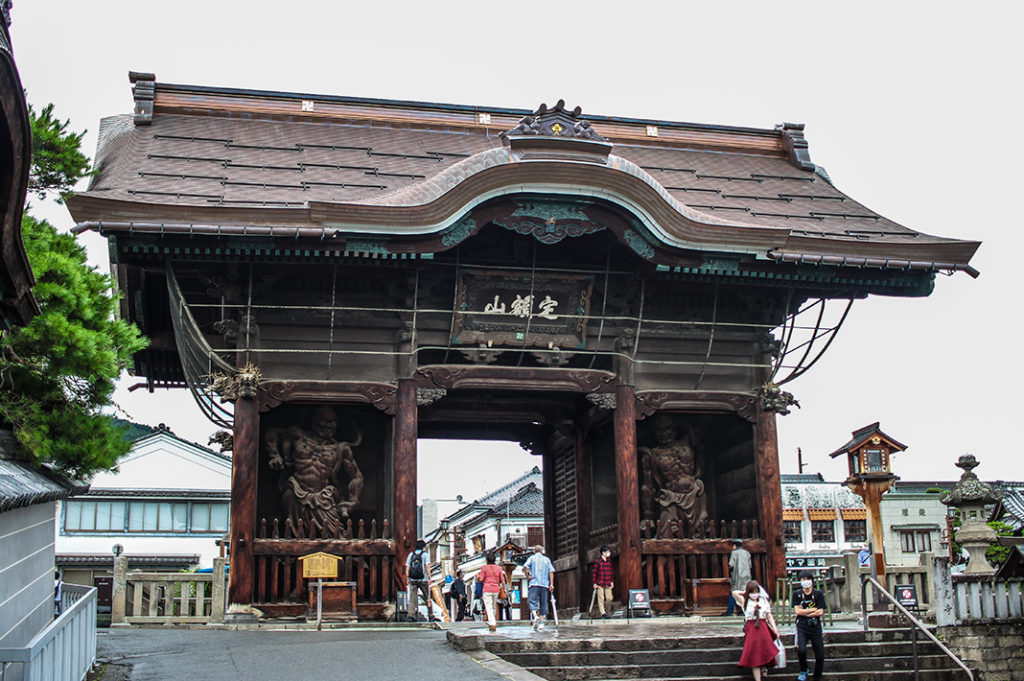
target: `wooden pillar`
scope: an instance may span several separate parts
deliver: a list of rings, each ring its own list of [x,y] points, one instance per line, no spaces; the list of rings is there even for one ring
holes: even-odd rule
[[[779,466],[776,420],[775,411],[762,409],[759,405],[757,412],[754,459],[756,476],[758,483],[759,522],[766,549],[764,586],[769,592],[773,592],[775,580],[785,576],[785,549],[783,532],[781,486]]]
[[[234,424],[231,499],[230,577],[229,596],[230,603],[247,605],[251,603],[254,591],[253,539],[255,534],[258,462],[259,416],[257,400],[254,393],[252,397],[240,397],[234,401]]]
[[[578,565],[577,569],[578,597],[581,611],[590,601],[592,586],[587,564],[592,526],[591,496],[592,492],[589,450],[584,427],[580,424],[581,420],[578,415],[574,436],[575,478],[576,500],[577,550]]]
[[[398,388],[394,438],[393,467],[394,490],[392,515],[393,519],[393,534],[396,544],[396,560],[395,573],[400,583],[405,584],[404,564],[408,554],[413,550],[417,539],[416,530],[417,455],[418,411],[415,380],[402,378],[398,383]]]
[[[877,485],[870,482],[861,483],[868,517],[868,526],[871,536],[875,572],[872,576],[882,585],[886,587],[886,564],[884,546],[884,528],[882,521],[880,508],[881,498],[884,492],[891,488],[891,480]]]
[[[633,386],[619,385],[616,391],[616,406],[614,418],[615,463],[617,490],[617,511],[619,546],[619,570],[618,595],[622,603],[627,602],[629,588],[642,588],[641,559],[641,543],[639,525],[639,486],[636,441],[636,421],[635,390]]]

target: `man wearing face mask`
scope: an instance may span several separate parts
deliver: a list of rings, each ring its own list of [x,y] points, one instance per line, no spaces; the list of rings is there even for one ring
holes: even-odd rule
[[[807,648],[808,642],[814,648],[815,664],[812,680],[817,681],[822,677],[824,661],[824,649],[822,625],[822,618],[827,607],[824,595],[820,590],[814,589],[810,571],[801,571],[800,576],[800,589],[793,594],[792,601],[797,619],[796,625],[798,657],[800,666],[798,681],[806,681],[808,677]]]

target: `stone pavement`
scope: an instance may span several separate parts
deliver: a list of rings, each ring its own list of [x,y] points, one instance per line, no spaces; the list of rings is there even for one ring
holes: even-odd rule
[[[436,629],[390,627],[379,629],[371,627],[316,630],[275,630],[262,626],[259,630],[155,628],[120,628],[100,631],[98,638],[98,659],[109,664],[103,681],[126,678],[132,681],[243,681],[284,679],[306,681],[391,681],[405,679],[412,681],[496,681],[509,677],[524,681],[538,678],[489,655],[464,655],[446,643],[444,632]]]
[[[629,648],[629,639],[741,635],[741,618],[660,617],[655,619],[562,621],[560,628],[549,622],[545,629],[536,633],[527,623],[502,623],[496,633],[490,633],[482,622],[447,623],[435,629],[426,625],[332,625],[319,632],[307,625],[264,623],[256,627],[130,628],[101,629],[98,638],[98,659],[109,664],[101,681],[249,681],[256,679],[379,681],[402,679],[429,681],[486,681],[491,680],[536,681],[540,678],[483,650],[483,640],[488,637],[520,641],[622,639],[620,646]],[[828,630],[858,629],[855,622],[839,622]]]

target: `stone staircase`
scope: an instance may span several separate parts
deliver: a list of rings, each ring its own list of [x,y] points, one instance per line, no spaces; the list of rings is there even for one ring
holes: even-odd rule
[[[599,638],[599,631],[594,638],[519,640],[486,639],[483,643],[487,651],[550,681],[598,681],[629,679],[635,681],[694,681],[712,679],[752,679],[751,670],[736,667],[742,648],[742,635],[710,635],[677,638],[673,637]],[[826,632],[825,677],[832,681],[869,681],[892,679],[913,679],[914,662],[910,634],[907,630],[877,630],[868,633],[857,631]],[[967,678],[967,674],[932,644],[918,636],[918,655],[921,681],[960,681]],[[787,646],[788,665],[783,669],[772,668],[767,677],[794,679],[799,669],[793,633],[782,637]],[[809,651],[809,663],[813,671],[813,653]]]

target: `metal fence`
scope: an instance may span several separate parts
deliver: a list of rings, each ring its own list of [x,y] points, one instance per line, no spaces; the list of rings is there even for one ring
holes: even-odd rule
[[[62,613],[52,622],[23,647],[0,647],[0,680],[21,679],[28,681],[82,681],[96,660],[96,616],[97,588],[66,584],[62,584]]]

